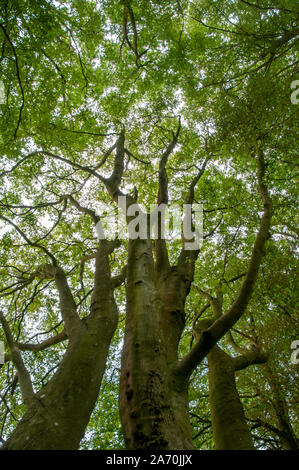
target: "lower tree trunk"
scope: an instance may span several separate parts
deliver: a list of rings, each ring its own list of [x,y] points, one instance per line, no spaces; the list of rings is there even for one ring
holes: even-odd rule
[[[124,369],[122,377],[120,393],[120,412],[127,449],[142,450],[158,450],[193,449],[192,439],[188,413],[188,401],[187,390],[179,380],[175,380],[166,365],[157,354],[153,354],[153,360],[149,362],[140,361],[137,354],[124,354],[123,365]]]
[[[95,286],[90,308],[91,312],[89,316],[76,322],[70,332],[68,347],[57,371],[49,382],[37,393],[33,396],[32,400],[20,422],[2,448],[6,450],[57,450],[62,449],[66,450],[77,449],[82,438],[97,399],[106,364],[109,347],[118,322],[118,313],[116,304],[114,300],[109,268],[108,254],[105,248],[101,247],[96,258]]]
[[[218,346],[214,346],[207,356],[209,368],[209,389],[211,414],[213,433],[216,450],[253,450],[254,447],[251,435],[245,419],[243,408],[237,390],[235,380],[235,370],[230,357],[223,351]]]
[[[193,449],[188,409],[188,388],[186,379],[173,373],[172,367],[177,358],[176,351],[179,336],[176,330],[180,324],[183,328],[183,318],[178,318],[184,314],[181,305],[176,303],[175,310],[169,302],[166,306],[166,293],[163,299],[161,292],[162,282],[155,284],[154,264],[152,258],[151,240],[137,240],[129,242],[129,261],[127,277],[127,317],[121,371],[119,408],[127,449],[158,450],[183,449]],[[173,292],[168,279],[167,286],[172,292],[168,294],[172,297]],[[168,290],[164,287],[164,292]]]

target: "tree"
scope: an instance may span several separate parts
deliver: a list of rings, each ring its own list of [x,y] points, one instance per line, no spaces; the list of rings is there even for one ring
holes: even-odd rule
[[[266,250],[274,245],[277,251],[273,259],[279,260],[286,250],[295,251],[285,239],[292,230],[292,214],[297,199],[291,182],[297,168],[292,162],[296,132],[290,84],[295,72],[296,10],[291,2],[276,1],[276,7],[245,2],[193,2],[77,1],[35,4],[7,1],[1,9],[2,72],[6,96],[1,123],[3,161],[0,218],[3,224],[1,264],[3,284],[1,292],[1,321],[8,350],[2,378],[6,388],[2,396],[5,449],[78,448],[96,403],[109,354],[123,342],[119,383],[119,414],[126,447],[133,450],[194,449],[189,402],[194,373],[207,356],[212,371],[214,354],[227,354],[217,346],[238,322],[244,332],[244,315],[253,301],[261,308],[261,321],[268,321],[262,301],[256,299],[260,286],[259,271],[271,262]],[[173,239],[165,240],[163,212],[158,213],[154,240],[150,228],[150,205],[155,203],[162,209],[174,203],[180,206],[203,202],[205,230],[202,247],[197,244],[194,232],[186,234],[186,214],[179,237],[172,226]],[[192,347],[187,346],[198,317],[196,307],[186,314],[196,299],[193,282],[205,292],[221,285],[221,313],[211,295],[199,316],[212,307],[214,319],[203,329]],[[140,233],[126,239],[109,224],[112,214],[124,209],[129,233]],[[239,397],[232,374],[231,396]],[[270,292],[278,290],[279,278],[275,277]],[[279,227],[280,238],[273,240],[273,227]],[[287,200],[290,214],[281,214]],[[44,341],[30,342],[45,333]],[[14,390],[18,382],[22,398]],[[121,313],[118,330],[118,309]]]
[[[209,369],[209,393],[211,413],[211,421],[215,445],[215,448],[221,450],[254,450],[253,440],[248,426],[246,422],[244,411],[237,390],[235,379],[236,372],[244,369],[253,364],[264,364],[267,360],[267,355],[261,349],[260,345],[252,344],[250,349],[240,348],[233,339],[231,331],[229,330],[228,335],[229,342],[238,354],[236,357],[232,357],[216,345],[211,349],[207,356]],[[204,330],[212,325],[216,319],[223,315],[222,309],[223,297],[221,283],[217,289],[217,296],[215,297],[205,292],[201,292],[207,299],[212,309],[214,315],[213,318],[199,321],[195,326],[195,337]]]

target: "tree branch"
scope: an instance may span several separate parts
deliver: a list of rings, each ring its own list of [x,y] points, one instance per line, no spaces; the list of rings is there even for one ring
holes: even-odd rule
[[[96,215],[95,211],[92,210],[88,208],[84,207],[78,202],[74,199],[72,195],[65,195],[64,198],[69,200],[74,207],[76,207],[79,212],[89,215],[93,220],[96,226],[100,219],[100,217]]]
[[[127,265],[126,265],[122,268],[121,273],[111,278],[112,289],[114,289],[118,287],[124,283],[127,275]]]
[[[177,266],[179,272],[192,281],[195,264],[199,254],[199,249],[195,250],[186,250],[183,245],[178,261]],[[185,198],[185,204],[193,204],[194,198],[194,193],[195,187],[198,182],[204,173],[208,162],[210,158],[210,155],[208,155],[205,160],[202,166],[199,170],[196,176],[192,180]],[[187,241],[182,232],[182,241],[184,245],[185,242]],[[205,148],[207,152],[207,143],[205,143]]]
[[[109,259],[109,253],[113,247],[109,247],[109,242],[102,240],[99,245],[96,256],[96,263],[94,279],[94,286],[91,300],[90,309],[90,319],[96,318],[101,316],[103,308],[107,300],[110,303],[112,291],[111,277]]]
[[[159,205],[163,203],[166,204],[168,203],[168,181],[166,169],[166,165],[169,157],[173,151],[177,143],[178,138],[181,128],[181,119],[179,116],[179,120],[178,127],[176,133],[173,133],[173,138],[167,147],[163,154],[159,164],[159,186],[157,204]]]
[[[199,287],[193,284],[193,287],[208,301],[212,308],[212,310],[214,314],[215,319],[220,317],[222,314],[222,310],[223,296],[222,294],[221,281],[217,287],[217,296],[215,297],[199,288]]]
[[[21,93],[22,98],[22,102],[19,111],[19,115],[17,125],[14,133],[14,137],[16,138],[19,127],[21,123],[22,117],[22,112],[25,105],[25,96],[23,87],[20,74],[20,68],[17,55],[16,50],[3,24],[1,23],[0,22],[0,27],[4,34],[13,52],[14,58],[15,56],[16,73],[19,86]]]
[[[168,178],[167,174],[166,167],[167,162],[177,143],[178,138],[181,128],[181,120],[179,116],[179,120],[178,127],[176,133],[173,133],[173,137],[171,141],[164,152],[160,160],[159,167],[159,184],[157,200],[157,204],[161,209],[163,211],[168,203]],[[168,252],[165,239],[163,236],[164,231],[162,225],[164,218],[159,210],[157,219],[157,237],[155,240],[156,268],[156,270],[159,275],[164,274],[169,271],[169,261]]]
[[[108,179],[103,179],[105,185],[107,189],[113,200],[116,200],[116,195],[117,197],[119,191],[119,187],[121,183],[122,178],[124,169],[124,162],[125,146],[124,148],[125,140],[125,133],[123,129],[117,141],[116,150],[116,155],[114,161],[114,166],[113,171],[111,175]]]
[[[192,204],[194,200],[194,191],[197,184],[200,179],[204,173],[207,165],[211,157],[208,155],[205,160],[202,166],[196,175],[193,179],[189,187],[188,193],[187,194],[185,198],[185,204]]]

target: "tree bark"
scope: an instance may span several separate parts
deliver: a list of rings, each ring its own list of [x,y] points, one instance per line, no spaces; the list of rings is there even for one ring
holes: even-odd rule
[[[75,307],[65,279],[63,283],[63,288],[60,292],[62,315],[69,318],[65,322],[69,327],[69,341],[67,349],[57,371],[52,378],[38,393],[34,394],[24,415],[2,449],[7,450],[69,450],[78,448],[98,396],[111,340],[117,325],[118,315],[116,304],[113,295],[113,280],[110,275],[107,246],[103,242],[98,251],[96,261],[95,283],[89,316],[81,320],[77,317],[74,323]],[[59,284],[63,273],[59,269]]]

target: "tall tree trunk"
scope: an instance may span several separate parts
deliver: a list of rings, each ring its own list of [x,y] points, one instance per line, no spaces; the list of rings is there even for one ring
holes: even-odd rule
[[[250,432],[246,422],[243,409],[236,386],[235,379],[235,368],[231,357],[229,356],[217,346],[214,346],[207,356],[209,368],[209,389],[212,426],[216,450],[253,450],[254,446]]]
[[[173,293],[173,279],[179,276],[174,271],[162,282],[157,283],[152,251],[152,240],[130,240],[129,245],[129,253],[127,281],[127,319],[122,358],[122,368],[120,384],[120,413],[127,449],[155,450],[160,449],[193,449],[188,412],[188,384],[186,379],[181,375],[174,374],[173,366],[177,359],[177,346],[184,323],[184,297],[178,290],[175,297]],[[167,299],[179,300],[174,306]]]

